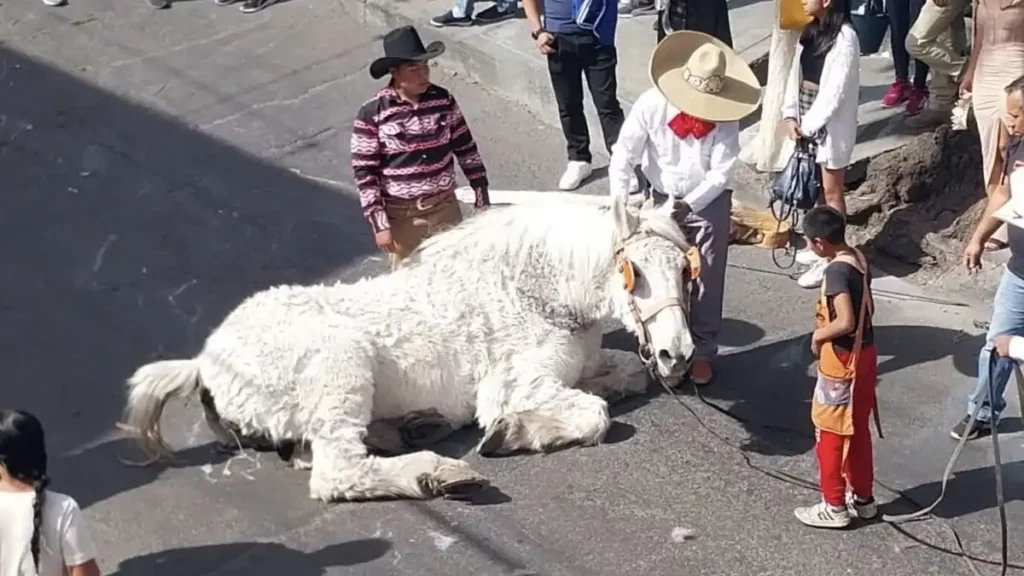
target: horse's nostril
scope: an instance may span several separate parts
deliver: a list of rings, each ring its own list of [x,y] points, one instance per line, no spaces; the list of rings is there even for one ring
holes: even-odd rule
[[[676,358],[668,351],[663,349],[658,352],[658,359],[666,363],[673,364],[676,362]]]

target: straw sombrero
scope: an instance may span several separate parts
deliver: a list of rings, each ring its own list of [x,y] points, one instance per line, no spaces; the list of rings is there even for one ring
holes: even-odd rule
[[[673,106],[688,114],[712,122],[734,121],[744,118],[759,107],[762,96],[762,89],[756,76],[744,60],[724,43],[710,35],[693,31],[678,31],[666,36],[653,51],[650,62],[650,76],[654,85]]]

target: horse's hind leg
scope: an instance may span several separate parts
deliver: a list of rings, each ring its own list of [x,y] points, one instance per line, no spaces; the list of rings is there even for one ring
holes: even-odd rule
[[[599,397],[567,386],[564,382],[550,375],[539,375],[527,382],[519,381],[498,383],[497,390],[481,388],[478,406],[478,419],[486,433],[477,450],[482,455],[498,455],[519,451],[542,452],[574,444],[595,445],[602,441],[610,425],[607,401]]]
[[[442,457],[432,452],[424,451],[393,457],[369,456],[363,440],[371,419],[374,390],[373,372],[375,351],[371,344],[354,338],[340,342],[334,335],[323,340],[324,345],[310,362],[299,385],[300,394],[314,401],[310,411],[311,420],[305,434],[312,451],[312,471],[310,477],[310,497],[326,501],[341,500],[362,500],[399,497],[422,499],[440,495],[455,496],[484,487],[486,482],[464,462]]]

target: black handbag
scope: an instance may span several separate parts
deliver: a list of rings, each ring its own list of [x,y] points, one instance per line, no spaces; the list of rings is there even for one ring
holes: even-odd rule
[[[809,210],[817,205],[822,192],[822,181],[821,168],[816,159],[817,145],[811,140],[803,138],[797,141],[793,153],[782,172],[776,175],[771,186],[771,197],[769,205],[773,215],[780,222],[792,218],[795,226],[797,212]]]
[[[802,138],[797,141],[793,153],[782,172],[778,173],[772,181],[769,205],[772,214],[779,223],[779,228],[788,218],[795,229],[800,212],[805,212],[817,206],[822,192],[822,179],[821,168],[816,159],[817,145],[812,139]],[[795,263],[796,252],[792,250],[792,259],[789,266],[782,266],[777,257],[775,248],[772,252],[773,262],[780,268],[788,268]]]

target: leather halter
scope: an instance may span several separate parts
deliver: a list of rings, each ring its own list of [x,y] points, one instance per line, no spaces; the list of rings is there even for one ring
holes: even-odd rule
[[[651,369],[656,360],[656,356],[651,344],[650,334],[647,323],[663,310],[672,307],[679,307],[688,321],[688,307],[684,306],[682,299],[676,296],[665,297],[654,300],[645,310],[641,309],[634,296],[635,284],[635,272],[632,262],[623,256],[626,242],[648,234],[634,234],[620,243],[615,252],[614,258],[618,261],[617,268],[623,280],[623,288],[627,294],[627,303],[633,317],[639,342],[638,354],[645,367]],[[697,274],[692,275],[691,280],[699,274],[699,256],[694,248],[690,248],[690,253],[687,253],[687,272],[696,269]],[[698,264],[694,265],[695,256]]]

